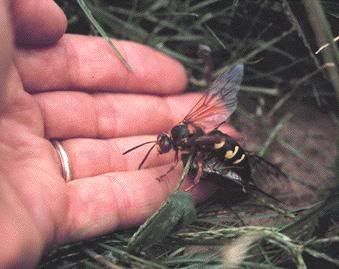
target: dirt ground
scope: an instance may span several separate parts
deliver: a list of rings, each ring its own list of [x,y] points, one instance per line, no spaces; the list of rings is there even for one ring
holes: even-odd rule
[[[322,112],[314,106],[294,102],[290,102],[283,107],[284,112],[290,112],[293,116],[283,127],[279,132],[276,138],[268,149],[266,158],[281,168],[285,172],[293,178],[292,183],[287,189],[279,186],[275,186],[274,191],[281,192],[280,197],[287,194],[286,200],[290,206],[299,206],[308,205],[319,200],[319,195],[323,194],[325,189],[331,186],[333,175],[331,168],[334,164],[336,149],[336,137],[338,133],[334,122],[329,114]],[[249,150],[254,151],[258,150],[258,146],[263,145],[268,136],[269,129],[274,128],[275,124],[274,120],[266,127],[244,116],[238,116],[235,123],[243,138],[242,144]],[[284,185],[283,178],[280,186]],[[283,144],[278,142],[283,140]]]

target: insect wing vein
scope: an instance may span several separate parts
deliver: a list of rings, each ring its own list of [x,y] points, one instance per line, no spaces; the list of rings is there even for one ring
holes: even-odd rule
[[[237,106],[237,95],[239,91],[243,75],[243,64],[237,65],[229,71],[224,73],[217,78],[204,96],[201,97],[184,119],[184,122],[192,122],[206,129],[216,127],[219,123],[224,121],[228,119],[230,115],[234,112]]]

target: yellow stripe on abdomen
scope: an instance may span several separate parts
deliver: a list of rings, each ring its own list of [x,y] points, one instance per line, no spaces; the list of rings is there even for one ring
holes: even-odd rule
[[[225,142],[223,139],[221,142],[217,143],[214,144],[214,148],[217,149],[219,149],[223,147],[225,143]]]
[[[242,162],[245,157],[245,154],[241,154],[243,155],[240,157],[241,158],[233,162],[233,164],[237,164],[241,162],[241,160]]]
[[[232,151],[233,150],[226,151],[225,158],[228,159],[232,159],[237,153],[239,149],[239,146],[235,146],[234,150]]]

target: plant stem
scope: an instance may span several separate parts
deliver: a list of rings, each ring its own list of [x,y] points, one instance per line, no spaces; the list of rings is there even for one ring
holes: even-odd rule
[[[329,76],[337,96],[337,100],[339,101],[339,75],[338,71],[339,57],[339,53],[337,48],[334,42],[334,39],[330,29],[330,26],[327,20],[323,9],[321,4],[319,0],[302,0],[305,8],[318,45],[320,47],[325,43],[329,43],[330,45],[328,48],[321,51],[321,54],[325,62],[328,63],[333,62],[334,64],[333,68],[327,68],[326,70]]]

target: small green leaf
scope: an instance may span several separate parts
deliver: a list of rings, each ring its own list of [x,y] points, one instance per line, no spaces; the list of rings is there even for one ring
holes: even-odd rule
[[[166,202],[161,206],[159,210],[152,215],[138,230],[131,239],[128,244],[128,250],[132,252],[138,252],[142,249],[150,246],[161,241],[171,232],[175,229],[189,224],[193,222],[196,217],[196,213],[192,196],[190,193],[184,192],[176,192],[170,196]]]

